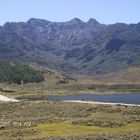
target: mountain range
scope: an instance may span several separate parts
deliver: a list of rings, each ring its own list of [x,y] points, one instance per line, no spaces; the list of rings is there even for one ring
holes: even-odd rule
[[[106,25],[100,23],[94,19],[90,18],[88,22],[84,22],[77,18],[75,18],[67,22],[51,22],[46,20],[40,19],[32,18],[25,22],[8,22],[1,26],[0,27],[0,60],[7,60],[18,61],[22,62],[33,63],[63,72],[71,74],[104,74],[126,69],[130,67],[140,67],[140,22],[136,24],[131,24],[119,23]]]

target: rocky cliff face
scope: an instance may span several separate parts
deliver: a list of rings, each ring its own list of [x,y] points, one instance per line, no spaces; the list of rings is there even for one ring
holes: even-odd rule
[[[34,62],[48,67],[53,68],[69,73],[81,73],[86,74],[107,73],[126,68],[140,65],[140,23],[127,25],[128,24],[119,23],[111,25],[107,25],[101,24],[94,19],[89,19],[89,22],[84,22],[79,19],[75,18],[70,21],[66,22],[52,22],[45,20],[33,18],[26,22],[27,23],[22,22],[16,23],[7,23],[0,27],[0,60],[10,60],[30,62],[30,63]]]

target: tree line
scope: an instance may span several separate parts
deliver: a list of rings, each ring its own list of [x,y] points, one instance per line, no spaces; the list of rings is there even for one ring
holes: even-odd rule
[[[17,84],[30,83],[39,83],[43,81],[44,81],[44,76],[42,72],[38,70],[36,70],[27,65],[15,62],[4,61],[0,61],[0,82],[17,83]]]

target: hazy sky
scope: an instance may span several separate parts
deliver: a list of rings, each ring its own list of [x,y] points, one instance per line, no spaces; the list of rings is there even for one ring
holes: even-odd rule
[[[76,17],[82,19],[80,20],[86,21],[90,18],[94,18],[99,22],[107,24],[119,22],[132,23],[136,23],[140,21],[140,0],[0,0],[0,25],[1,25],[8,21],[16,21],[14,22],[21,21],[27,21],[30,17],[45,19],[52,21],[67,21],[71,19]]]

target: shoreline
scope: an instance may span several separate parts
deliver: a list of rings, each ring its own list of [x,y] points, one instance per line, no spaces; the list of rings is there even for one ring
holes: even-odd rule
[[[104,105],[115,105],[128,106],[136,106],[140,107],[140,105],[136,104],[132,104],[118,103],[114,103],[104,102],[100,102],[88,101],[74,100],[65,100],[61,102],[66,102],[77,103],[90,104]]]
[[[140,105],[136,104],[132,104],[118,103],[103,102],[90,101],[86,101],[76,100],[62,100],[64,101],[60,101],[63,102],[78,103],[86,104],[90,104],[103,105],[113,105],[128,106],[136,106],[140,107]],[[0,102],[19,102],[19,100],[14,99],[6,97],[7,96],[1,95],[0,96]]]
[[[0,102],[17,102],[19,101],[11,98],[5,97],[7,96],[0,95]]]

